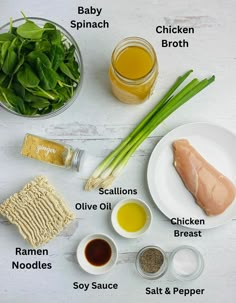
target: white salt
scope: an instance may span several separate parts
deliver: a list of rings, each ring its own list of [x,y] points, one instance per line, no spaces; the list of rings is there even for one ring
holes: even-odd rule
[[[197,271],[199,263],[199,259],[197,254],[192,250],[187,248],[183,248],[175,253],[173,260],[173,265],[176,273],[180,275],[186,276],[194,274]]]

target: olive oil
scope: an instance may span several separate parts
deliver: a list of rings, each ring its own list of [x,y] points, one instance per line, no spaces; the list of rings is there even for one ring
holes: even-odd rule
[[[136,232],[140,230],[145,226],[147,219],[147,215],[145,210],[143,206],[131,200],[132,201],[128,202],[121,206],[117,213],[117,221],[121,228],[128,232]]]

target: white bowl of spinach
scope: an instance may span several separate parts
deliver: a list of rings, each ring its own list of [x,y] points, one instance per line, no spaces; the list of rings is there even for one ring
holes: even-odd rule
[[[0,105],[11,113],[21,116],[35,118],[41,117],[46,118],[53,116],[62,112],[72,104],[77,97],[81,87],[83,69],[82,60],[79,48],[72,36],[63,28],[59,25],[49,20],[33,17],[23,18],[14,20],[0,28]]]

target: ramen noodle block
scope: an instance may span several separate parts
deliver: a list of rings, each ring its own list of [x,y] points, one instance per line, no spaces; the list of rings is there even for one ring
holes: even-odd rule
[[[25,239],[34,247],[36,247],[47,243],[61,232],[65,227],[68,224],[73,220],[74,216],[72,212],[68,209],[63,200],[56,192],[54,188],[50,185],[45,177],[40,176],[35,179],[26,185],[24,187],[21,191],[13,195],[0,205],[0,214],[8,219],[13,224],[17,226],[21,235]]]

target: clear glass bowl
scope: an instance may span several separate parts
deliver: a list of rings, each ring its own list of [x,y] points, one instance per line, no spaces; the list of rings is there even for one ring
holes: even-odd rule
[[[176,248],[170,255],[169,261],[170,265],[170,271],[172,275],[173,276],[177,279],[181,281],[188,281],[197,279],[202,273],[204,269],[204,262],[203,258],[201,254],[198,250],[191,246],[185,245],[184,245]],[[190,250],[193,255],[195,255],[196,261],[197,263],[196,268],[192,273],[188,274],[183,274],[179,272],[175,269],[174,262],[174,258],[177,253],[181,251],[182,250]]]
[[[45,23],[49,22],[56,26],[61,32],[70,44],[74,44],[75,48],[75,58],[79,65],[80,71],[80,81],[74,91],[74,94],[72,98],[68,99],[68,101],[62,106],[60,108],[53,111],[49,113],[41,115],[34,115],[32,116],[28,115],[24,115],[16,112],[7,107],[4,103],[0,101],[0,106],[9,112],[15,115],[28,118],[39,119],[44,119],[48,118],[53,117],[63,112],[72,105],[72,103],[76,100],[81,89],[83,78],[83,63],[81,53],[79,48],[76,42],[69,32],[61,26],[58,24],[50,20],[42,18],[34,17],[27,17],[27,19],[34,21],[37,25],[42,27]],[[21,24],[25,22],[25,18],[21,18],[13,20],[13,26],[17,27],[21,25]],[[0,34],[4,33],[8,31],[10,27],[10,23],[8,23],[0,27]]]
[[[150,280],[154,280],[159,278],[165,274],[167,270],[168,266],[168,260],[166,254],[160,247],[156,246],[147,246],[145,247],[139,251],[136,257],[136,263],[135,261],[136,268],[139,274],[143,277]],[[149,273],[144,271],[141,266],[140,262],[140,258],[145,251],[149,249],[154,249],[159,250],[162,254],[164,259],[163,263],[158,271],[154,273]]]

